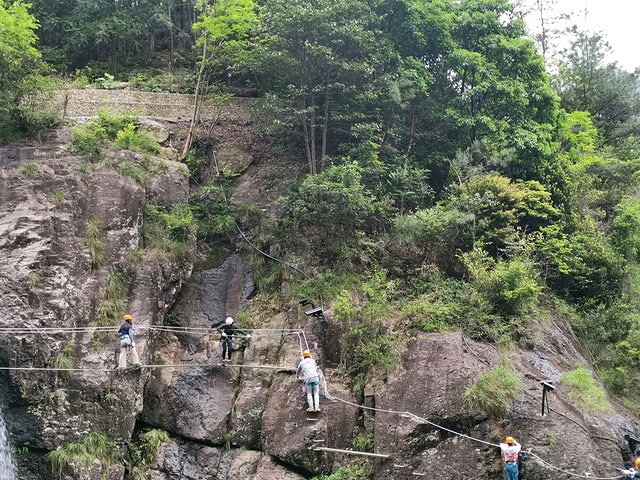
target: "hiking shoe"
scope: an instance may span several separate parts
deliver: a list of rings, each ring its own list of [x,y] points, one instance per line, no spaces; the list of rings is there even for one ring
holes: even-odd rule
[[[142,363],[138,363],[137,365],[136,363],[136,367],[141,367],[144,365]]]
[[[318,407],[317,407],[313,410],[316,412],[320,412],[320,408]]]
[[[307,408],[307,412],[312,412],[316,411],[314,409],[310,407],[311,408]]]

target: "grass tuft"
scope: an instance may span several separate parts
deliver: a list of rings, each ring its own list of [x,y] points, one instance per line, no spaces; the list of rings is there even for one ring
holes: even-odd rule
[[[565,373],[559,381],[570,389],[570,397],[581,407],[592,411],[609,412],[613,410],[604,390],[598,387],[590,371],[577,364],[572,371]]]
[[[492,418],[503,418],[508,413],[512,406],[514,401],[524,392],[524,385],[522,379],[514,373],[509,361],[505,357],[501,357],[501,363],[488,371],[466,390],[463,395],[464,400],[470,404],[473,408],[483,411]]]

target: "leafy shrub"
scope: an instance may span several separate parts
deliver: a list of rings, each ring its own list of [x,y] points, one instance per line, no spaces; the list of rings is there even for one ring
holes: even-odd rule
[[[472,252],[464,253],[462,257],[464,263],[474,284],[493,306],[495,312],[506,317],[510,317],[522,315],[535,305],[543,288],[536,283],[534,265],[524,258],[514,258],[510,260],[501,260],[495,261],[487,256],[483,251],[477,249]]]
[[[95,156],[99,155],[102,151],[104,144],[104,142],[108,137],[106,130],[98,124],[90,122],[80,126],[76,126],[72,128],[72,144],[80,151]]]
[[[334,303],[334,315],[342,323],[344,328],[341,338],[341,363],[350,375],[354,391],[359,391],[367,375],[372,372],[387,371],[397,364],[398,347],[402,339],[400,335],[387,332],[382,320],[388,312],[383,309],[382,314],[378,304],[374,302],[367,303],[362,306],[357,306],[350,294],[344,290]]]
[[[170,441],[169,435],[165,430],[159,429],[150,429],[139,435],[139,441],[135,444],[133,449],[130,454],[131,459],[131,463],[139,478],[146,478],[152,463],[161,445]]]
[[[159,146],[157,142],[153,140],[147,132],[141,131],[132,123],[129,123],[124,129],[117,132],[115,143],[115,147],[118,149],[124,149],[155,154],[159,151]]]
[[[553,206],[550,193],[538,182],[534,181],[512,183],[511,179],[498,175],[474,176],[460,186],[457,193],[450,202],[450,207],[454,207],[461,212],[473,214],[474,218],[473,225],[467,231],[466,245],[470,246],[480,242],[485,245],[492,256],[496,256],[499,251],[515,240],[519,229],[535,230],[550,224],[560,216],[560,212]]]
[[[558,226],[552,226],[541,230],[541,235],[535,242],[538,262],[542,267],[549,285],[559,294],[570,301],[589,308],[600,303],[611,305],[618,294],[623,276],[624,258],[614,250],[608,240],[603,234],[596,231],[596,226],[592,220],[586,218],[580,224],[580,228],[570,234],[562,232]]]
[[[111,90],[119,88],[119,83],[115,81],[114,76],[106,73],[101,77],[95,78],[95,87],[98,89],[102,89]]]
[[[104,242],[105,230],[105,225],[99,220],[93,219],[88,222],[86,239],[85,241],[89,250],[92,260],[92,264],[93,268],[97,268],[104,264],[105,258],[105,246]]]
[[[612,242],[623,256],[629,259],[637,259],[640,254],[640,197],[625,197],[614,209],[614,216],[612,234]]]
[[[509,361],[502,357],[501,364],[491,369],[484,374],[466,390],[463,395],[464,400],[469,403],[472,407],[483,411],[492,418],[503,418],[510,410],[514,401],[524,392],[524,384],[521,378],[514,373]]]
[[[54,474],[61,475],[63,471],[71,462],[83,468],[87,469],[91,467],[96,459],[100,462],[104,475],[108,471],[111,465],[121,459],[121,455],[117,448],[117,443],[109,439],[106,434],[99,432],[92,432],[77,443],[69,443],[65,446],[48,453],[45,457],[50,461]]]
[[[373,473],[373,468],[371,464],[366,461],[356,461],[345,467],[341,467],[338,471],[330,475],[321,475],[312,479],[314,480],[363,480],[371,477]]]
[[[559,381],[570,389],[570,396],[578,405],[589,410],[595,411],[610,412],[612,408],[607,398],[605,391],[596,385],[591,372],[580,366],[576,365],[572,371],[565,373]]]
[[[300,233],[311,242],[313,250],[325,260],[334,263],[341,259],[341,249],[356,237],[356,231],[373,232],[387,222],[388,207],[384,202],[380,202],[366,188],[362,181],[362,169],[353,162],[338,166],[330,166],[321,174],[307,176],[295,192],[291,192],[285,200],[286,207],[294,230]]]
[[[114,140],[117,136],[118,132],[124,130],[130,123],[137,127],[140,123],[137,114],[140,112],[128,112],[121,110],[111,110],[105,107],[103,107],[99,110],[97,120],[98,124],[104,128],[107,134],[109,139]]]
[[[306,298],[316,302],[323,300],[326,302],[333,300],[345,291],[354,291],[361,283],[361,276],[351,272],[346,272],[340,275],[331,270],[327,269],[312,277],[297,283],[293,283],[293,288],[292,293],[295,298]]]
[[[145,207],[144,226],[140,231],[145,241],[145,248],[153,249],[156,258],[159,262],[169,256],[177,260],[184,259],[190,257],[197,227],[190,207],[185,204],[177,204],[172,207],[170,212],[165,212],[162,207],[150,204]]]

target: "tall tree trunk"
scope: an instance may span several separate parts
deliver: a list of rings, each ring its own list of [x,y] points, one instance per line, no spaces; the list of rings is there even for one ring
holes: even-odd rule
[[[171,1],[167,1],[168,7],[169,24],[170,36],[170,60],[169,67],[171,72],[173,72],[174,68],[174,29],[171,6]]]
[[[309,171],[310,174],[313,174],[313,164],[312,155],[310,147],[310,139],[308,123],[306,117],[303,119],[304,125],[304,136],[305,150],[307,158]]]
[[[194,95],[194,104],[193,113],[189,129],[183,150],[180,159],[184,160],[187,156],[191,148],[198,118],[200,103],[201,105],[200,94],[207,54],[208,37],[205,33],[203,47],[202,59],[197,79],[196,87]]]
[[[116,37],[112,34],[111,43],[111,55],[112,71],[112,75],[116,76],[117,72],[117,41]]]
[[[312,164],[312,174],[317,174],[317,161],[316,140],[316,136],[315,103],[315,99],[312,94],[312,110],[310,124],[310,139],[311,143],[310,145]]]
[[[327,94],[325,98],[324,120],[323,127],[322,137],[321,156],[320,172],[324,171],[324,165],[325,161],[327,144],[329,109],[329,95]]]

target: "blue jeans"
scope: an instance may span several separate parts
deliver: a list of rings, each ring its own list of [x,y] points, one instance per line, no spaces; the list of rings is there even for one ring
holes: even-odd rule
[[[519,468],[517,462],[508,462],[505,464],[505,468],[507,480],[518,480],[519,478]]]

